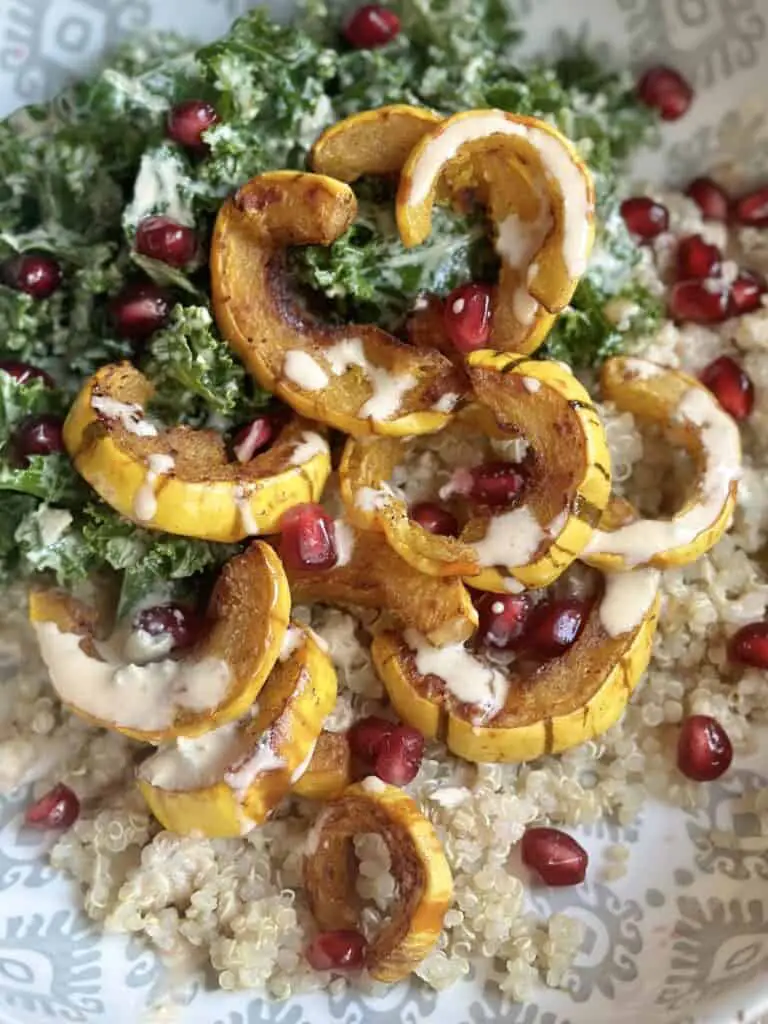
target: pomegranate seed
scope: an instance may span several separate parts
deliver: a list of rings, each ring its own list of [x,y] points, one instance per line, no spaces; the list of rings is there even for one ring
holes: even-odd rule
[[[754,386],[749,376],[737,362],[728,356],[721,356],[704,368],[700,375],[701,382],[714,394],[722,408],[738,422],[746,420],[752,412],[754,401]]]
[[[706,278],[720,273],[722,254],[717,246],[706,242],[702,236],[698,234],[681,238],[677,252],[677,272],[679,280],[687,280],[697,278]]]
[[[352,753],[363,761],[372,764],[385,738],[389,736],[396,727],[395,723],[376,715],[372,715],[361,719],[354,723],[348,734],[348,740]]]
[[[519,640],[531,610],[531,599],[526,595],[483,593],[476,596],[474,603],[480,617],[476,637],[478,643],[498,649],[510,649]]]
[[[573,645],[584,627],[589,609],[589,603],[583,600],[574,598],[565,598],[545,601],[535,606],[527,620],[522,640],[523,646],[532,653],[544,658],[552,658],[561,654]]]
[[[409,783],[417,776],[423,758],[425,741],[423,736],[418,730],[406,725],[396,726],[382,741],[375,758],[374,767],[374,774],[389,784],[401,786]]]
[[[153,636],[168,635],[172,638],[174,650],[190,647],[198,638],[202,629],[202,621],[195,609],[174,602],[143,609],[134,618],[134,628]]]
[[[241,463],[249,462],[256,454],[266,448],[272,441],[276,432],[276,425],[272,418],[266,415],[260,415],[238,430],[233,439],[233,449],[236,459]]]
[[[19,255],[7,260],[3,266],[2,276],[8,286],[28,294],[37,299],[46,299],[59,287],[62,277],[61,267],[55,259],[43,254],[28,253]]]
[[[732,744],[726,732],[717,720],[707,715],[693,715],[683,721],[678,738],[677,760],[678,768],[687,778],[700,782],[711,781],[723,775],[730,766],[733,756]]]
[[[492,293],[488,286],[476,284],[467,284],[454,289],[447,297],[444,306],[444,321],[446,331],[453,345],[461,352],[467,353],[483,347],[488,341],[490,335],[492,308]]]
[[[718,282],[690,280],[678,282],[672,286],[668,300],[669,315],[676,321],[687,321],[699,324],[713,324],[722,322],[729,316],[729,290]]]
[[[281,521],[280,553],[283,561],[288,568],[296,570],[323,570],[332,568],[337,562],[337,553],[334,524],[331,518],[320,505],[312,503],[303,503],[295,506],[283,514]]]
[[[420,502],[410,508],[410,518],[424,529],[435,535],[457,537],[459,532],[459,525],[454,515],[449,511],[438,504],[431,502]]]
[[[584,881],[588,863],[588,854],[574,838],[559,829],[548,827],[535,827],[526,829],[521,842],[522,861],[537,873],[544,883],[551,886],[566,886],[579,884]]]
[[[28,418],[18,429],[14,437],[14,447],[19,456],[23,459],[36,455],[46,456],[64,450],[62,427],[62,422],[60,418],[49,414],[44,414]]]
[[[25,816],[25,824],[40,828],[68,828],[77,820],[80,810],[80,804],[77,796],[70,788],[63,784],[57,784],[47,793],[26,809]]]
[[[54,383],[49,374],[45,371],[37,367],[20,361],[10,360],[0,360],[0,371],[4,372],[14,379],[18,384],[23,385],[28,383],[33,380],[41,380],[47,387],[53,387]]]
[[[700,177],[693,180],[687,188],[685,194],[697,204],[705,220],[727,221],[729,212],[729,200],[726,192],[709,177]]]
[[[144,340],[166,323],[171,307],[171,297],[167,291],[152,282],[130,282],[111,300],[110,311],[117,333],[122,337],[138,341]]]
[[[734,201],[733,214],[736,221],[743,225],[754,227],[768,227],[768,185]]]
[[[731,282],[729,298],[729,316],[735,316],[753,312],[762,306],[762,297],[765,292],[765,284],[757,275],[747,270],[741,270],[736,278]]]
[[[662,65],[648,69],[637,83],[636,93],[641,102],[657,111],[662,119],[668,121],[677,120],[687,112],[693,99],[693,91],[689,83],[674,69]]]
[[[629,231],[637,238],[643,240],[650,240],[667,230],[669,222],[669,216],[667,208],[649,197],[639,196],[624,200],[619,209]]]
[[[524,483],[524,478],[511,464],[499,461],[486,463],[471,469],[472,482],[469,494],[470,499],[479,504],[496,507],[510,504],[520,496]]]
[[[152,216],[141,221],[137,228],[135,242],[136,252],[178,268],[184,267],[194,259],[198,246],[196,234],[192,228],[180,224],[164,216]]]
[[[319,933],[307,948],[305,954],[310,966],[319,971],[349,969],[361,969],[364,963],[366,948],[366,940],[359,932],[352,930],[338,930]]]
[[[344,34],[349,44],[356,49],[371,49],[383,46],[395,39],[400,31],[400,20],[394,11],[376,4],[362,6],[354,12],[344,27]]]
[[[768,621],[758,621],[743,626],[731,637],[728,648],[729,659],[734,663],[768,670]]]
[[[181,145],[190,149],[199,151],[205,148],[205,143],[201,134],[218,121],[217,112],[211,104],[201,100],[190,99],[177,104],[170,109],[167,121],[167,133],[170,138]]]

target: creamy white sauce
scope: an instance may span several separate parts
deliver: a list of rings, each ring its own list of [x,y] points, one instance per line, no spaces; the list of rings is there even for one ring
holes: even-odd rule
[[[340,376],[352,367],[356,366],[363,370],[364,374],[372,389],[372,395],[359,409],[358,415],[362,417],[382,421],[389,419],[400,409],[404,395],[418,383],[416,377],[409,373],[398,375],[370,363],[366,357],[361,339],[357,338],[346,338],[325,350],[324,354],[335,376]]]
[[[405,501],[405,496],[400,488],[383,480],[379,488],[374,488],[366,486],[359,488],[355,493],[355,506],[363,510],[370,512],[385,508],[392,500]]]
[[[242,748],[245,741],[239,722],[233,722],[194,738],[179,737],[171,743],[161,746],[157,752],[141,764],[139,771],[140,777],[152,785],[166,790],[189,791],[211,786],[222,780],[230,764],[243,754]]]
[[[664,370],[661,366],[648,360],[632,357],[626,357],[623,361],[623,374],[625,378],[634,379],[648,379],[658,375]]]
[[[631,572],[610,574],[605,577],[605,590],[598,609],[600,623],[607,634],[612,637],[617,637],[637,628],[648,613],[657,595],[661,574],[655,569],[638,569]]]
[[[261,531],[250,504],[250,500],[252,496],[244,485],[241,484],[236,486],[234,493],[234,499],[242,528],[248,536],[258,536]]]
[[[386,783],[377,776],[371,775],[365,778],[361,783],[361,788],[366,792],[372,794],[380,794],[386,791],[387,787]]]
[[[149,437],[157,436],[158,431],[154,424],[145,418],[144,409],[136,403],[124,403],[105,396],[95,395],[91,398],[91,407],[96,411],[108,419],[118,421],[125,430],[138,436]]]
[[[170,727],[181,710],[204,711],[217,707],[225,697],[230,684],[230,670],[226,662],[214,658],[206,658],[199,661],[178,661],[167,659],[144,665],[127,664],[115,655],[106,661],[85,654],[80,645],[82,637],[60,631],[54,622],[35,623],[41,655],[50,673],[52,684],[63,702],[99,719],[142,730],[156,730]]]
[[[317,744],[317,739],[311,745],[306,756],[300,764],[296,768],[291,775],[291,784],[295,784],[306,772],[310,764]]]
[[[522,379],[522,383],[525,390],[533,394],[537,393],[541,387],[541,381],[535,378],[524,376]]]
[[[448,392],[440,397],[432,406],[431,408],[435,411],[443,413],[449,413],[453,411],[457,404],[460,396],[456,393]]]
[[[254,455],[262,439],[262,430],[259,422],[254,422],[247,431],[245,436],[239,444],[235,445],[233,450],[237,461],[244,464],[250,462]],[[226,429],[223,423],[218,429]],[[214,424],[210,424],[213,430],[217,428]]]
[[[517,320],[524,325],[530,325],[534,320],[539,308],[539,303],[530,293],[526,288],[520,286],[514,291],[512,300],[513,311]]]
[[[279,662],[286,662],[303,644],[305,640],[305,634],[303,630],[293,625],[289,625],[284,636],[279,655]]]
[[[122,652],[126,661],[133,664],[141,665],[167,657],[170,653],[174,646],[174,639],[171,633],[163,632],[154,635],[140,628],[129,631]]]
[[[550,533],[541,527],[533,514],[527,506],[521,506],[510,511],[495,515],[489,520],[486,535],[481,539],[474,542],[473,546],[480,566],[505,566],[514,567],[527,564],[535,554],[542,542]]]
[[[293,451],[289,460],[289,465],[303,465],[316,455],[329,453],[329,448],[326,440],[318,433],[311,431],[305,431],[302,435],[302,439],[297,443]]]
[[[503,707],[507,695],[509,684],[505,676],[473,655],[461,644],[451,644],[438,648],[431,645],[423,636],[413,629],[407,629],[404,633],[404,639],[413,652],[417,670],[422,675],[435,675],[441,679],[451,694],[460,702],[479,706],[489,715],[496,713]]]
[[[515,213],[510,214],[498,224],[497,230],[496,251],[510,266],[516,269],[528,268],[533,257],[544,242],[552,227],[552,218],[550,210],[542,203],[537,217],[532,220],[524,220]]]
[[[135,494],[133,511],[136,518],[142,521],[149,521],[155,516],[157,509],[156,486],[159,479],[173,470],[175,463],[172,456],[162,453],[153,453],[148,458],[148,470],[144,482]]]
[[[311,392],[321,390],[327,386],[329,382],[328,375],[319,363],[308,353],[301,350],[295,349],[287,352],[284,359],[283,368],[283,373],[286,378],[304,389]]]
[[[355,534],[353,529],[344,519],[338,519],[334,521],[334,533],[337,556],[336,567],[342,567],[348,564],[352,556],[355,542]]]
[[[147,152],[142,156],[139,171],[135,182],[132,203],[124,210],[124,223],[136,225],[147,216],[162,213],[177,223],[187,226],[194,226],[195,220],[191,205],[184,193],[189,187],[189,179],[181,159],[171,149],[158,152]]]
[[[243,757],[234,765],[225,772],[224,780],[240,802],[244,801],[250,788],[259,776],[273,771],[284,770],[287,763],[272,750],[273,736],[271,730],[267,730],[259,739],[254,750]]]

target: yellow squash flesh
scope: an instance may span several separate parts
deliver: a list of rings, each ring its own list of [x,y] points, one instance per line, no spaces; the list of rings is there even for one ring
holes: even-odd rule
[[[291,790],[294,795],[313,800],[328,800],[339,795],[352,782],[351,752],[346,733],[337,733],[324,730],[319,736],[307,768],[294,783]]]

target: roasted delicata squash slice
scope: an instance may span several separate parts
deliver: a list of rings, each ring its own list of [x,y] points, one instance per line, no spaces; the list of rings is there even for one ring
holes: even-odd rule
[[[229,561],[222,569],[211,596],[200,640],[180,659],[167,658],[141,665],[126,662],[118,634],[102,643],[97,632],[98,614],[73,598],[57,590],[32,590],[29,613],[37,635],[40,651],[58,696],[71,710],[92,723],[153,744],[177,737],[196,737],[240,717],[251,707],[279,656],[288,625],[291,593],[280,560],[268,544],[254,541],[245,552]]]
[[[695,476],[676,513],[669,519],[637,518],[610,532],[599,530],[594,533],[581,557],[590,564],[605,571],[622,571],[636,566],[647,565],[662,569],[695,561],[713,547],[729,527],[735,506],[741,465],[741,452],[739,430],[733,419],[724,412],[710,391],[696,380],[679,371],[637,358],[619,357],[607,361],[603,366],[601,377],[604,396],[622,410],[630,412],[641,422],[659,427],[671,444],[678,445],[687,451],[694,464]]]
[[[500,279],[493,314],[491,344],[497,350],[530,353],[541,343],[551,327],[555,316],[565,308],[586,268],[594,236],[594,189],[591,176],[572,144],[552,126],[538,119],[494,110],[474,110],[457,114],[438,123],[417,142],[402,170],[396,204],[399,230],[405,246],[422,244],[431,231],[432,208],[437,198],[472,195],[485,206],[495,227],[496,248],[501,261]]]
[[[604,577],[581,633],[571,647],[558,657],[529,667],[523,659],[506,668],[458,644],[435,649],[414,631],[380,633],[373,641],[372,656],[397,714],[428,737],[443,737],[451,752],[472,762],[521,762],[564,750],[598,736],[617,721],[648,663],[659,612],[658,571],[638,570]]]
[[[406,977],[424,958],[437,942],[445,915],[453,896],[452,876],[440,842],[431,824],[419,811],[414,801],[401,790],[372,776],[348,788],[343,795],[326,806],[316,820],[307,842],[304,867],[304,884],[311,911],[320,930],[358,929],[360,908],[355,886],[356,865],[352,842],[356,834],[375,832],[381,836],[390,851],[392,872],[397,884],[396,903],[388,921],[368,943],[364,965],[375,980],[392,983]]]
[[[318,738],[310,759],[305,769],[292,785],[292,793],[297,796],[317,800],[327,800],[339,795],[352,781],[351,751],[346,733],[323,730]]]
[[[161,430],[147,417],[146,408],[154,390],[148,379],[128,362],[105,366],[87,381],[71,408],[64,425],[64,441],[78,471],[106,502],[125,516],[148,528],[220,542],[235,542],[254,535],[277,532],[282,514],[294,505],[319,499],[330,471],[330,454],[327,442],[314,426],[296,417],[286,425],[270,448],[244,463],[229,458],[223,438],[214,430],[179,427]]]
[[[403,104],[393,104],[351,115],[326,129],[314,145],[310,155],[310,164],[315,172],[350,183],[365,175],[389,175],[399,173],[417,142],[441,120],[440,116],[427,109]]]
[[[479,620],[468,591],[460,579],[442,580],[424,575],[406,562],[391,548],[384,537],[377,533],[350,530],[350,555],[343,565],[320,571],[287,569],[293,600],[299,604],[318,602],[357,608],[365,608],[391,614],[397,621],[414,627],[437,644],[466,639],[474,632]]]
[[[450,361],[436,351],[415,349],[372,325],[331,326],[311,316],[290,293],[286,263],[287,247],[301,245],[329,245],[353,223],[356,213],[356,197],[347,185],[326,176],[282,170],[255,177],[224,203],[217,217],[211,249],[212,298],[220,330],[262,386],[276,393],[297,412],[355,435],[375,433],[402,435],[429,433],[445,425],[459,399],[463,383]]]
[[[200,830],[207,836],[238,836],[264,821],[289,791],[293,781],[301,776],[312,757],[324,720],[335,704],[337,692],[336,675],[331,660],[310,632],[292,624],[286,635],[283,650],[256,702],[244,717],[193,739],[176,739],[143,762],[138,770],[138,784],[153,814],[166,829],[183,835]]]

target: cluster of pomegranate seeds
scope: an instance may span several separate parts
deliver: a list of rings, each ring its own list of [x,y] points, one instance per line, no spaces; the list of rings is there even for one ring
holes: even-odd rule
[[[761,228],[768,227],[768,186],[765,186],[734,201],[732,211],[734,219],[741,225]]]
[[[4,263],[2,269],[2,278],[9,287],[26,293],[37,299],[45,299],[56,291],[62,281],[62,272],[59,263],[53,258],[44,254],[26,253],[11,258]]]
[[[551,886],[567,886],[579,884],[584,881],[588,864],[588,854],[576,840],[566,833],[558,829],[549,827],[534,827],[526,830],[521,841],[521,849],[523,862],[538,874],[544,883]]]
[[[468,353],[484,347],[488,342],[491,330],[492,300],[491,289],[485,285],[471,283],[456,288],[447,297],[444,304],[444,323],[446,332],[451,342],[459,352]]]
[[[165,216],[152,216],[142,220],[138,226],[135,239],[135,248],[138,253],[165,263],[176,268],[182,268],[188,265],[195,257],[198,247],[198,241],[194,230],[190,227],[180,224]]]
[[[265,415],[259,415],[250,422],[239,429],[233,437],[233,451],[238,462],[247,463],[258,453],[270,445],[276,433],[276,424],[272,417]]]
[[[641,76],[636,88],[636,93],[641,102],[658,112],[662,120],[673,121],[683,116],[690,107],[693,97],[693,91],[690,85],[680,73],[674,69],[664,66],[657,66],[649,69]]]
[[[63,784],[58,784],[26,809],[25,816],[25,824],[43,829],[62,829],[69,828],[78,818],[80,810],[80,804],[77,796],[70,788]]]
[[[284,512],[280,525],[280,555],[287,568],[295,570],[324,570],[332,568],[338,560],[334,522],[324,509],[317,503],[301,503]]]
[[[699,234],[684,237],[679,242],[677,252],[677,275],[680,280],[693,279],[702,279],[720,274],[722,267],[722,255],[719,248],[715,245],[709,243]]]
[[[0,371],[4,372],[14,379],[18,384],[22,385],[36,379],[40,380],[48,387],[54,387],[54,382],[47,372],[30,364],[14,360],[0,360]]]
[[[410,518],[424,529],[435,535],[457,537],[459,532],[459,525],[455,516],[441,505],[431,502],[421,502],[413,505],[409,511]]]
[[[348,43],[355,49],[372,49],[382,47],[396,38],[400,31],[400,19],[394,11],[377,4],[370,4],[361,7],[354,11],[344,27],[344,35]]]
[[[728,648],[728,655],[731,661],[737,664],[768,670],[768,621],[757,621],[743,626],[731,637]]]
[[[171,307],[171,297],[168,291],[150,281],[135,281],[127,284],[110,302],[110,313],[117,333],[122,337],[136,341],[143,341],[166,323]]]
[[[519,498],[525,483],[524,477],[514,465],[504,461],[492,461],[473,468],[470,472],[471,480],[467,496],[476,504],[492,507],[500,507],[512,504]]]
[[[406,725],[399,725],[378,716],[369,716],[355,723],[349,732],[349,742],[352,753],[369,770],[383,781],[393,785],[402,786],[411,782],[418,774],[424,754],[424,738],[418,730]]]
[[[366,949],[366,940],[359,932],[352,930],[337,930],[319,933],[308,946],[305,952],[306,959],[312,968],[319,971],[332,970],[354,970],[363,968]]]
[[[62,427],[62,421],[59,417],[49,414],[43,414],[27,418],[19,427],[13,437],[13,446],[17,455],[23,460],[36,455],[46,456],[64,450]]]
[[[167,134],[170,139],[191,150],[199,152],[205,150],[205,143],[201,135],[219,120],[216,110],[212,104],[202,100],[190,99],[177,104],[170,109],[167,120]]]
[[[479,593],[473,598],[479,619],[476,637],[479,644],[502,650],[515,647],[523,635],[532,606],[528,595],[498,594],[485,592]]]
[[[588,601],[575,598],[561,598],[544,601],[535,606],[527,620],[522,642],[527,651],[542,658],[554,658],[566,651],[578,638],[586,622],[590,605]]]
[[[733,754],[732,744],[725,730],[716,719],[705,715],[693,715],[683,721],[678,738],[677,759],[678,768],[686,777],[694,781],[703,782],[715,780],[725,773],[731,765]]]
[[[202,620],[195,609],[186,605],[175,603],[168,603],[143,609],[135,616],[133,624],[135,629],[143,631],[153,637],[167,635],[171,637],[174,649],[182,649],[190,647],[199,637],[202,630]]]
[[[722,407],[733,419],[740,422],[746,420],[751,414],[754,403],[754,386],[749,376],[735,360],[728,356],[721,356],[709,364],[700,374],[700,380],[715,396]]]
[[[724,222],[728,219],[730,202],[726,193],[718,184],[708,177],[699,177],[690,182],[685,191],[686,195],[698,205],[705,220]]]
[[[630,233],[640,240],[645,241],[651,240],[668,229],[669,221],[669,215],[666,207],[647,196],[637,196],[626,199],[621,203],[620,212]]]
[[[685,321],[705,325],[721,323],[728,317],[730,305],[728,287],[724,283],[716,281],[685,280],[676,282],[671,288],[668,298],[668,310],[672,319],[678,322]]]

